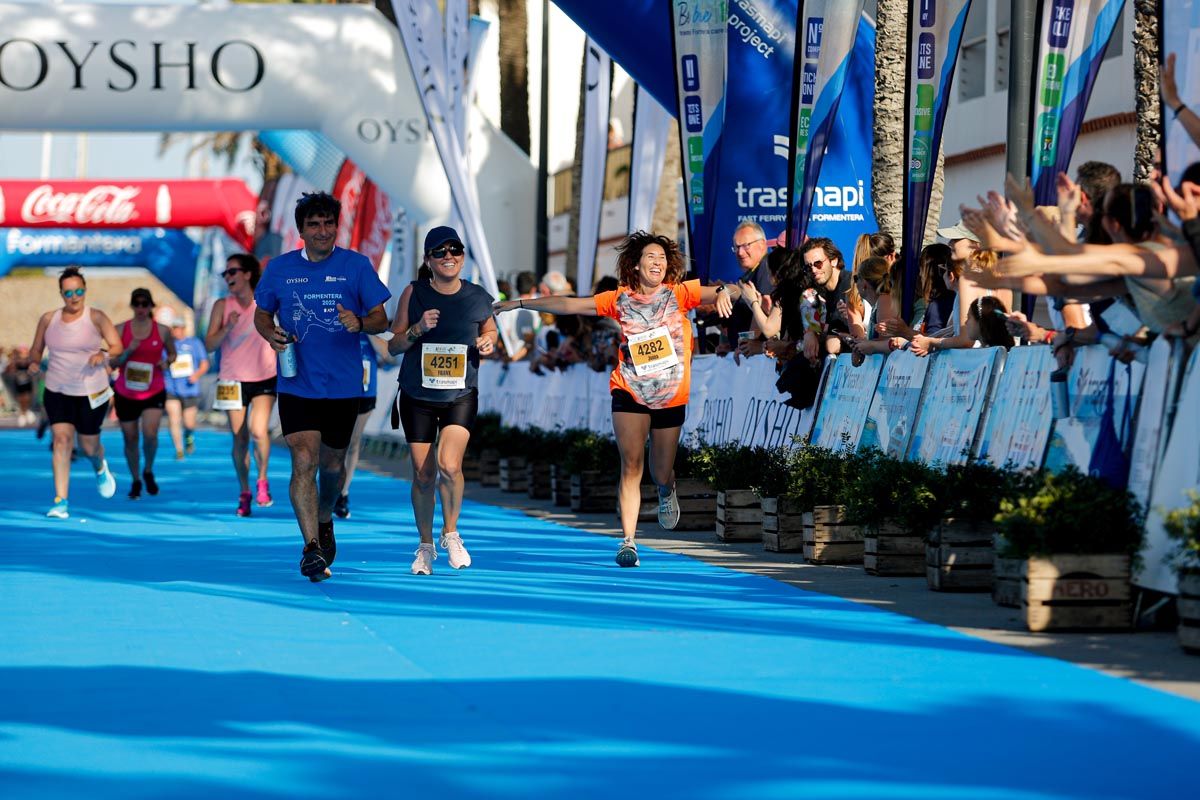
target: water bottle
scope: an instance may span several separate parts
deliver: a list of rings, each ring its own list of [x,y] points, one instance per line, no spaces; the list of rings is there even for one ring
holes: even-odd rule
[[[294,343],[294,338],[289,337],[289,341],[283,350],[279,354],[279,375],[286,378],[295,378],[298,372],[298,366]]]
[[[1066,369],[1057,369],[1050,373],[1050,386],[1052,398],[1052,414],[1055,419],[1062,419],[1070,416],[1069,394],[1067,381],[1068,373]]]

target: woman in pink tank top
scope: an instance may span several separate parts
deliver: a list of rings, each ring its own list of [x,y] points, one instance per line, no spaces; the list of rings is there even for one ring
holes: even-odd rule
[[[257,306],[254,299],[254,291],[262,271],[258,260],[247,254],[235,254],[229,257],[224,275],[230,294],[213,305],[205,344],[210,351],[220,350],[220,362],[217,400],[213,408],[226,410],[233,436],[232,455],[239,486],[238,516],[250,516],[252,498],[249,481],[251,439],[258,466],[255,499],[261,508],[272,505],[267,473],[270,453],[269,424],[276,396],[276,356],[269,343],[258,334],[253,321]]]
[[[44,313],[39,320],[30,350],[30,374],[38,373],[44,350],[49,352],[43,404],[53,434],[52,459],[55,499],[46,516],[59,519],[69,518],[68,501],[71,459],[77,436],[81,448],[94,467],[99,494],[110,499],[116,491],[116,483],[108,467],[99,434],[112,396],[108,375],[109,359],[121,355],[123,350],[121,339],[111,321],[102,311],[86,307],[86,283],[79,269],[71,266],[60,273],[59,284],[64,306]]]
[[[148,289],[138,288],[132,291],[130,301],[134,316],[119,327],[125,352],[115,364],[121,370],[114,385],[116,413],[124,436],[124,453],[131,477],[130,499],[139,499],[144,481],[146,492],[156,496],[158,489],[153,470],[158,444],[158,435],[166,399],[163,367],[176,359],[173,337],[168,328],[158,323],[153,316],[154,301]],[[145,461],[139,477],[139,432]]]

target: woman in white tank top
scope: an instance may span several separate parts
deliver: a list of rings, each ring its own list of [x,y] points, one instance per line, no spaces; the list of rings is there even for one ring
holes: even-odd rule
[[[77,435],[82,449],[95,469],[98,490],[103,498],[113,497],[117,484],[108,468],[99,435],[112,395],[109,380],[110,360],[123,352],[121,339],[110,319],[101,310],[89,308],[85,305],[86,283],[78,268],[69,267],[60,275],[59,286],[64,302],[63,307],[45,312],[39,320],[30,352],[31,364],[30,373],[39,371],[44,349],[50,350],[43,402],[53,435],[53,469],[56,500],[46,516],[62,519],[69,518],[68,501],[71,456]]]

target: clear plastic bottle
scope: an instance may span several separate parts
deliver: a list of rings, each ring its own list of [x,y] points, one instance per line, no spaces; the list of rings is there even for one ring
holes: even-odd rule
[[[298,370],[298,364],[295,349],[294,338],[289,338],[289,342],[279,354],[279,375],[286,378],[291,378],[296,377]]]

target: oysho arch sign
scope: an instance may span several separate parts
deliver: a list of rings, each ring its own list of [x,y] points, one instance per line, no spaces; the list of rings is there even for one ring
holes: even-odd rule
[[[397,29],[373,7],[357,5],[319,6],[293,5],[93,5],[0,3],[0,130],[155,130],[178,131],[304,129],[320,131],[419,221],[442,221],[450,212],[450,194]],[[489,239],[504,241],[503,230],[532,231],[533,171],[526,156],[485,123],[474,140],[482,166],[479,187]],[[497,261],[529,262],[532,243],[517,246],[517,252],[497,252]],[[488,168],[529,176],[519,187]]]
[[[220,226],[244,248],[252,248],[256,198],[243,181],[232,179],[215,180],[133,181],[54,181],[12,180],[0,181],[0,227],[137,228],[150,226],[174,228]]]

